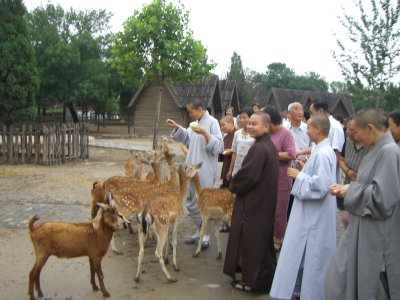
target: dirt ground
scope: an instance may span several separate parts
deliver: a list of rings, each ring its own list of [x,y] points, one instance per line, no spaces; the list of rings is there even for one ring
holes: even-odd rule
[[[0,250],[0,299],[28,299],[28,274],[34,263],[34,254],[26,225],[32,215],[38,214],[42,220],[61,219],[73,221],[87,219],[89,215],[90,190],[94,181],[98,180],[102,181],[114,175],[123,175],[123,165],[130,155],[128,150],[120,150],[94,147],[90,147],[90,159],[86,161],[76,162],[58,166],[38,166],[32,165],[0,166],[0,241],[2,246]],[[216,260],[216,241],[211,235],[211,247],[200,254],[199,258],[191,258],[195,247],[183,244],[184,235],[191,235],[194,231],[194,225],[186,215],[179,229],[177,262],[182,271],[175,273],[169,265],[170,273],[179,280],[175,283],[168,283],[154,254],[155,244],[150,242],[147,246],[142,267],[141,281],[137,283],[133,281],[137,266],[138,245],[136,236],[129,234],[127,230],[119,230],[116,237],[117,246],[125,252],[122,256],[114,255],[110,249],[102,263],[106,286],[113,299],[255,299],[269,299],[265,293],[251,294],[235,290],[230,285],[230,279],[222,273],[223,260]],[[102,299],[102,292],[93,292],[89,283],[89,264],[87,258],[63,259],[51,257],[43,269],[41,279],[45,299]],[[221,237],[224,254],[225,252],[227,234],[223,233]],[[151,145],[151,141],[145,141],[145,145]]]

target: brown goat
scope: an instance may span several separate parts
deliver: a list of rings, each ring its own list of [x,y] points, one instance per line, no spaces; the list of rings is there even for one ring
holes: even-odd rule
[[[40,273],[48,258],[52,255],[62,258],[69,258],[85,256],[89,257],[91,279],[90,280],[93,290],[98,290],[95,280],[95,273],[97,275],[101,290],[105,298],[110,296],[105,287],[103,279],[104,277],[101,266],[101,262],[108,249],[114,231],[118,230],[118,217],[119,215],[112,202],[111,197],[109,197],[109,205],[100,203],[96,204],[101,207],[98,212],[96,218],[92,221],[86,221],[78,223],[72,223],[60,221],[47,221],[35,226],[34,223],[40,218],[33,216],[29,222],[29,230],[36,257],[35,263],[29,275],[29,285],[28,292],[31,300],[35,299],[34,290],[35,286],[39,297],[43,297],[43,293],[40,286]]]

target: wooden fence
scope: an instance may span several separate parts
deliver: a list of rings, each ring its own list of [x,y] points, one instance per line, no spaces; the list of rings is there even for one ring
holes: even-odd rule
[[[5,126],[7,125],[0,125],[0,164],[38,164],[49,165],[65,163],[65,162],[89,158],[89,153],[88,124],[84,123],[79,123],[75,124],[24,124]]]

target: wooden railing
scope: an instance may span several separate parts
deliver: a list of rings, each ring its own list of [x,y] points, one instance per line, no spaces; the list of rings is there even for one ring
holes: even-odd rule
[[[84,123],[70,124],[62,124],[36,124],[0,125],[0,164],[40,164],[49,165],[65,163],[65,162],[89,158],[89,153],[88,124]]]

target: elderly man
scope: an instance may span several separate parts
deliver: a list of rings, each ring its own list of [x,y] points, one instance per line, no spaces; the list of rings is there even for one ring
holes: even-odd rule
[[[307,134],[307,124],[303,122],[304,110],[302,105],[298,102],[294,102],[288,105],[288,115],[290,122],[283,123],[283,126],[289,129],[295,141],[296,155],[300,158],[305,158],[304,154],[305,155],[311,153],[311,145],[309,136]],[[291,210],[293,203],[294,199],[293,195],[290,195],[288,208],[287,213],[287,219],[289,219]]]

